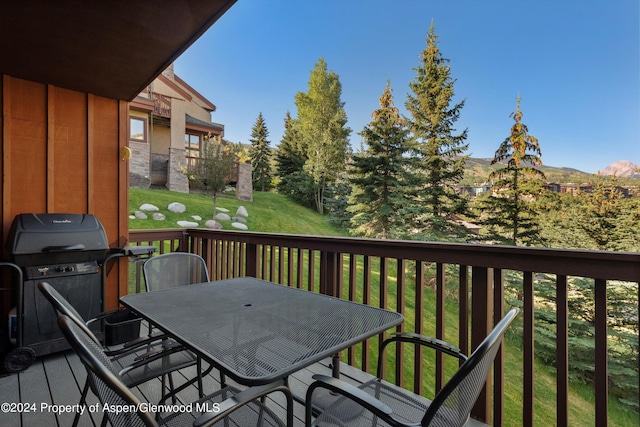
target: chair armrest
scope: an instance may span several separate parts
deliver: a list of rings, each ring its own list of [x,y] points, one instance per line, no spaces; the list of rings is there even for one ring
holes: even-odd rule
[[[319,374],[317,374],[312,377],[315,381],[308,388],[306,396],[305,419],[305,425],[311,426],[312,398],[313,391],[317,388],[325,388],[352,400],[381,418],[383,420],[393,426],[399,425],[406,426],[393,417],[393,411],[389,406],[362,390],[339,379]]]
[[[119,371],[119,375],[122,376],[135,369],[148,364],[151,362],[177,352],[185,351],[184,347],[178,346],[165,349],[160,349],[156,351],[150,351],[144,354],[139,356],[134,359],[134,363],[128,365]]]
[[[253,387],[248,388],[221,402],[217,407],[218,411],[212,412],[204,413],[193,422],[193,427],[204,427],[211,426],[237,409],[250,402],[256,399],[277,391],[283,392],[287,396],[288,405],[287,416],[289,417],[287,425],[292,425],[292,397],[289,388],[283,383],[285,382],[281,380],[266,385]]]
[[[145,337],[141,337],[131,341],[129,345],[125,344],[123,347],[113,350],[105,350],[105,354],[109,357],[116,358],[124,357],[140,350],[141,347],[148,346],[162,346],[162,348],[167,349],[178,347],[182,348],[182,346],[173,340],[169,342],[173,344],[170,346],[164,344],[167,338],[166,335],[153,336]]]
[[[395,341],[410,342],[416,344],[425,346],[452,356],[465,361],[469,358],[457,347],[450,344],[442,340],[429,336],[412,333],[401,332],[394,334],[394,336],[386,340],[382,345],[386,347],[386,343]]]

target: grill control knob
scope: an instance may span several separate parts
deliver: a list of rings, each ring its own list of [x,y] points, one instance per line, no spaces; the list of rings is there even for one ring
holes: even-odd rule
[[[57,272],[61,272],[60,273],[65,271],[65,268],[63,266],[59,266],[55,268],[56,273]]]
[[[49,269],[48,267],[42,267],[37,269],[40,274],[42,275],[46,275],[48,273]]]

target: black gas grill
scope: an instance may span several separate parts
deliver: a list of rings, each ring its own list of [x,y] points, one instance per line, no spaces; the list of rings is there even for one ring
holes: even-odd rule
[[[7,248],[11,256],[11,261],[22,269],[24,278],[16,291],[16,302],[18,322],[17,335],[17,344],[25,350],[32,351],[37,356],[48,354],[68,348],[67,344],[58,329],[56,321],[57,317],[51,305],[37,289],[38,282],[46,281],[65,297],[86,320],[95,317],[103,310],[103,288],[100,266],[104,261],[109,250],[106,234],[104,228],[95,216],[87,214],[20,214],[14,218],[7,240]],[[25,356],[19,353],[18,359]]]

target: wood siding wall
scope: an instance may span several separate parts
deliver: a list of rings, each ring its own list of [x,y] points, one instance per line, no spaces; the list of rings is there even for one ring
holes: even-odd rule
[[[127,215],[128,203],[128,163],[120,158],[120,149],[128,144],[128,109],[127,102],[59,88],[49,85],[18,79],[3,75],[0,81],[0,105],[2,109],[0,120],[2,156],[0,167],[2,185],[0,189],[2,229],[2,259],[10,259],[4,244],[14,215],[21,213],[88,213],[96,215],[105,227],[110,247],[120,247],[126,245],[128,233]],[[126,269],[112,263],[106,287],[106,307],[113,307],[117,304],[118,283],[122,284],[122,293],[126,293]],[[2,312],[7,310],[7,299],[3,296]]]

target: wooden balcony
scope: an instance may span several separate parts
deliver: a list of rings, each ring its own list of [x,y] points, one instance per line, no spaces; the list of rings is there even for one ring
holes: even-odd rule
[[[158,116],[166,118],[171,118],[171,100],[169,97],[156,93],[151,93],[154,102],[154,106],[153,113]]]
[[[606,306],[611,303],[607,290],[610,281],[630,281],[637,291],[640,280],[640,254],[477,245],[397,241],[189,229],[183,230],[134,231],[130,232],[130,244],[155,244],[161,252],[188,251],[200,254],[206,259],[213,280],[247,275],[401,312],[407,318],[400,330],[435,336],[458,345],[465,353],[470,353],[507,309],[505,292],[516,287],[517,297],[514,303],[521,306],[522,338],[522,363],[517,372],[505,370],[505,354],[498,355],[493,374],[474,409],[473,417],[492,425],[514,425],[533,426],[539,401],[550,397],[536,395],[535,328],[539,321],[535,315],[537,300],[536,289],[543,285],[556,289],[552,300],[556,326],[555,401],[553,407],[543,406],[545,412],[555,411],[555,423],[559,426],[575,425],[571,420],[570,392],[569,329],[569,282],[574,277],[589,279],[593,283],[595,320],[593,326],[594,351],[593,364],[593,423],[597,426],[608,426],[610,377],[608,372],[609,322]],[[435,372],[425,372],[423,353],[405,354],[399,349],[390,357],[405,362],[397,369],[388,368],[385,374],[388,380],[420,394],[429,394],[440,389],[454,366],[446,365],[442,358],[435,358]],[[365,372],[372,372],[378,362],[375,350],[381,337],[343,352],[343,361]],[[506,405],[503,397],[506,383],[518,384],[518,401]],[[518,422],[506,421],[505,413],[512,420],[515,412]],[[636,297],[634,317],[638,318],[638,301]],[[640,399],[637,395],[625,397],[632,401]],[[637,368],[634,381],[639,382]],[[640,360],[636,348],[635,360]],[[638,420],[636,412],[631,419]]]
[[[506,303],[522,306],[517,330],[518,346],[513,346],[514,336],[508,338],[508,353],[500,352],[484,393],[477,402],[473,417],[495,426],[578,425],[575,413],[587,413],[588,425],[639,425],[638,412],[629,411],[624,421],[612,421],[611,412],[616,410],[609,388],[616,386],[609,371],[608,352],[616,343],[606,309],[614,302],[611,281],[628,281],[636,294],[633,316],[638,320],[638,283],[640,279],[640,254],[396,241],[190,229],[130,231],[130,244],[154,244],[160,252],[187,251],[201,254],[206,259],[213,280],[249,275],[292,286],[402,312],[406,319],[400,330],[423,333],[445,339],[469,353],[508,307]],[[376,349],[381,336],[342,352],[342,378],[354,384],[365,381],[379,363],[384,363],[386,380],[431,398],[458,366],[429,354],[395,350],[378,362]],[[26,371],[0,378],[0,401],[5,402],[73,404],[78,401],[85,374],[76,357],[67,352],[41,358]],[[570,282],[575,276],[591,281],[594,297],[593,356],[593,380],[582,406],[576,408],[571,397],[575,393],[570,376]],[[556,326],[555,366],[549,368],[536,360],[536,330],[542,320],[535,309],[542,303],[538,291],[542,287],[555,289],[552,301]],[[24,411],[19,414],[1,414],[2,425],[69,425],[72,415]],[[331,373],[328,359],[292,376],[291,385],[295,393],[302,396],[314,373]],[[159,390],[159,382],[135,390],[143,400],[153,402]],[[131,262],[130,293],[140,286],[139,263]],[[554,393],[542,392],[535,386],[537,377],[551,378]],[[99,425],[101,417],[94,414],[83,417],[81,425]],[[295,403],[295,426],[302,425],[302,406]],[[640,366],[637,343],[632,359]],[[637,402],[640,397],[636,394],[624,398]],[[278,409],[282,402],[274,401],[269,403]],[[637,367],[632,381],[639,382]],[[518,292],[514,300],[512,294],[514,286]],[[185,395],[183,402],[188,404],[190,397]]]

